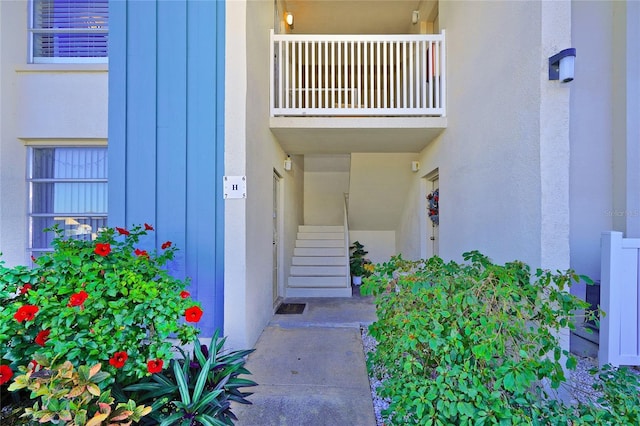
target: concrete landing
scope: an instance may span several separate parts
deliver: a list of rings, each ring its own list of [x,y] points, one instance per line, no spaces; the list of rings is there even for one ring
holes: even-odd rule
[[[298,426],[346,425],[361,426],[376,426],[360,330],[361,325],[370,323],[375,320],[375,310],[372,298],[356,297],[349,298],[288,299],[284,302],[308,304],[302,314],[275,315],[256,342],[255,351],[248,358],[246,366],[252,374],[247,377],[258,383],[249,399],[253,405],[234,404],[232,410],[238,418],[237,426],[293,425]]]

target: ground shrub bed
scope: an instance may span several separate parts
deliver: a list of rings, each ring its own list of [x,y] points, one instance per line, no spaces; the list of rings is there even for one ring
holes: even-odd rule
[[[9,269],[0,262],[0,380],[3,406],[11,404],[12,412],[3,412],[3,424],[125,425],[131,424],[194,425],[230,425],[236,419],[230,408],[231,401],[247,403],[249,394],[240,390],[256,384],[239,376],[250,373],[243,367],[249,351],[224,352],[224,339],[216,334],[208,347],[200,345],[197,325],[203,314],[202,306],[187,291],[188,281],[175,278],[167,271],[177,249],[170,241],[163,242],[159,250],[147,251],[143,247],[151,242],[146,235],[155,231],[151,224],[124,229],[119,227],[102,229],[95,240],[69,239],[59,227],[47,231],[54,232],[53,251],[33,259],[34,267],[17,266]],[[191,355],[179,348],[185,345],[195,347]],[[19,416],[19,422],[6,419]]]
[[[464,263],[446,262],[437,257],[419,261],[407,261],[398,256],[383,264],[376,265],[375,273],[364,281],[362,293],[375,295],[378,320],[369,327],[369,333],[376,341],[376,349],[367,356],[370,373],[383,380],[377,393],[390,404],[383,413],[385,424],[464,425],[514,424],[533,425],[640,424],[639,377],[624,368],[616,369],[608,366],[592,373],[601,376],[596,385],[599,397],[593,401],[566,403],[561,391],[568,380],[564,372],[576,367],[576,358],[561,347],[558,336],[562,330],[575,328],[576,312],[584,312],[587,304],[569,293],[570,286],[581,279],[591,285],[591,279],[571,272],[532,270],[520,261],[497,265],[476,250],[463,255]],[[587,310],[587,315],[598,315]]]

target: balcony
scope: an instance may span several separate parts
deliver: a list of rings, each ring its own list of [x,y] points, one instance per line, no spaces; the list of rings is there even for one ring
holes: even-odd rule
[[[275,34],[271,34],[270,116],[271,128],[285,150],[290,153],[379,152],[418,152],[446,127],[446,73],[445,34],[407,35],[293,35]]]

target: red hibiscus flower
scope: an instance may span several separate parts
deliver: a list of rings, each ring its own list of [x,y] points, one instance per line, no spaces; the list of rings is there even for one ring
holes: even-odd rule
[[[180,292],[180,297],[184,299],[189,297],[190,295],[190,293],[188,291],[184,290]]]
[[[136,256],[141,257],[146,257],[148,258],[149,256],[146,250],[144,250],[136,249],[134,252]]]
[[[0,385],[6,383],[10,380],[13,375],[13,372],[8,365],[0,365]]]
[[[196,306],[193,306],[185,310],[185,317],[187,322],[198,322],[201,318],[203,312],[200,307]]]
[[[171,247],[172,243],[171,241],[166,241],[166,242],[162,244],[161,248],[163,249],[167,249],[167,248]]]
[[[88,297],[88,293],[83,290],[70,296],[68,306],[81,306],[85,301]]]
[[[152,374],[161,372],[163,367],[163,360],[161,359],[156,359],[154,360],[149,360],[147,363],[148,372]]]
[[[18,322],[27,321],[33,320],[35,316],[39,309],[37,306],[31,305],[25,305],[20,307],[14,316],[14,317]]]
[[[27,283],[20,289],[20,293],[21,295],[25,294],[30,290],[32,289],[32,285]]]
[[[146,223],[144,224],[145,230],[149,231],[153,231],[154,230],[153,226],[150,225]]]
[[[108,243],[97,243],[95,249],[95,253],[101,256],[106,256],[110,253],[111,249],[110,244]]]
[[[115,229],[117,230],[120,235],[124,235],[126,236],[130,235],[130,232],[124,228],[116,227]]]
[[[115,367],[116,368],[122,368],[128,358],[128,354],[124,351],[120,351],[122,352],[117,352],[110,358],[109,363],[111,365]]]
[[[36,344],[41,345],[39,346],[44,346],[46,341],[47,341],[50,333],[50,330],[43,330],[39,332],[34,340]]]

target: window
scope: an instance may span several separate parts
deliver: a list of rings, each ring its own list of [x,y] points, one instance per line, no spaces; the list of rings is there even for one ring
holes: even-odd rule
[[[108,56],[107,48],[108,42],[108,0],[31,0],[31,20],[29,31],[30,58],[32,63],[106,63]]]
[[[42,251],[49,251],[54,234],[43,230],[56,224],[63,230],[65,237],[81,239],[95,239],[99,230],[107,226],[107,147],[30,147],[28,156],[29,212],[29,250],[36,258]]]

